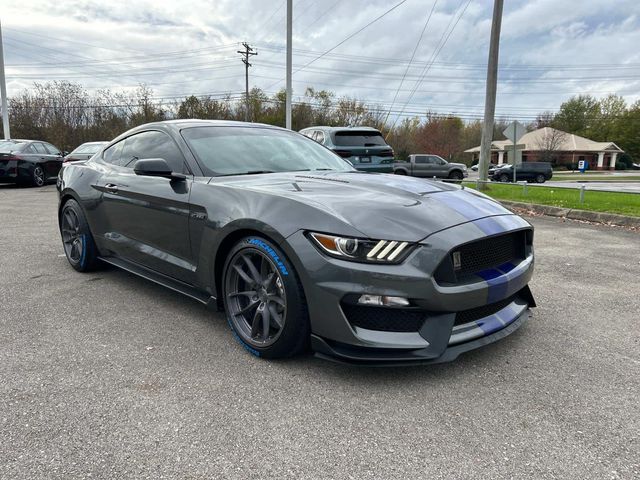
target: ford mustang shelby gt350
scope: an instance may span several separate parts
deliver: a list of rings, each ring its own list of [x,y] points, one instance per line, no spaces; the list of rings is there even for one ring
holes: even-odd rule
[[[276,127],[238,122],[179,120],[140,125],[113,140],[91,159],[66,165],[59,174],[59,224],[65,253],[73,269],[87,272],[105,261],[223,310],[235,337],[252,354],[267,358],[288,357],[310,348],[318,355],[353,363],[425,363],[452,360],[461,353],[503,338],[524,323],[534,302],[528,286],[534,268],[532,225],[479,192],[455,185],[421,179],[358,172],[345,160],[303,135]]]

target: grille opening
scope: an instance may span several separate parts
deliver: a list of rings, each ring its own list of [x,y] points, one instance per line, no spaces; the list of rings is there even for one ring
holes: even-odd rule
[[[484,270],[498,267],[507,263],[518,263],[526,257],[526,249],[528,242],[527,231],[519,231],[485,238],[480,240],[461,245],[450,252],[435,272],[435,279],[440,283],[460,283],[472,276]]]
[[[494,314],[503,309],[513,302],[516,296],[514,295],[498,302],[482,306],[467,310],[457,312],[455,317],[454,326],[465,324]]]
[[[416,332],[420,330],[426,318],[425,312],[416,310],[411,310],[396,308],[354,305],[346,303],[342,303],[342,309],[347,319],[352,326],[370,330],[390,332]]]

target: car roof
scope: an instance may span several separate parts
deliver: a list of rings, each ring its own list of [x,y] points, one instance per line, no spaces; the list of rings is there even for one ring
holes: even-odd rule
[[[187,127],[212,126],[233,126],[256,127],[265,127],[285,130],[280,127],[266,124],[226,120],[213,120],[191,119],[176,119],[174,120],[170,120],[148,123],[134,128],[134,130],[154,128],[166,128],[181,129]]]
[[[303,131],[315,129],[318,130],[322,130],[330,132],[346,131],[350,130],[359,131],[367,131],[371,132],[380,133],[378,129],[372,127],[366,126],[313,126],[300,130]]]

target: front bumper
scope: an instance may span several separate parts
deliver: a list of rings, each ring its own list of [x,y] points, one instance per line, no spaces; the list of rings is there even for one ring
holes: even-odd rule
[[[295,233],[282,245],[299,272],[308,304],[312,334],[312,346],[319,356],[330,356],[345,362],[366,363],[436,362],[452,360],[461,353],[502,338],[520,326],[529,314],[529,307],[535,305],[527,285],[533,273],[534,262],[532,250],[516,264],[494,275],[461,284],[445,284],[436,282],[434,274],[441,262],[456,247],[462,244],[505,233],[532,229],[526,221],[515,215],[499,215],[461,224],[436,233],[423,240],[420,246],[400,265],[363,264],[344,261],[322,255],[301,232]],[[395,296],[410,299],[413,308],[425,313],[424,323],[413,331],[385,331],[360,327],[345,315],[344,300],[361,294]],[[481,316],[466,324],[456,320],[458,314],[494,304],[501,307],[485,317]]]

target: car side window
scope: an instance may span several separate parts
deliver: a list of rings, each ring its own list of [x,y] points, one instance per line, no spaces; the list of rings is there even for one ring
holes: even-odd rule
[[[317,134],[316,141],[321,144],[324,144],[325,140],[325,135],[323,131],[317,131],[316,134]]]
[[[157,131],[149,131],[136,134],[129,137],[125,140],[121,158],[121,164],[132,169],[137,160],[148,158],[164,158],[174,172],[181,173],[190,173],[186,167],[184,158],[175,143],[167,134]]]
[[[429,163],[428,161],[428,157],[426,156],[416,156],[415,159],[415,163],[418,164],[425,164]]]
[[[33,143],[31,144],[30,144],[24,149],[24,153],[30,154],[34,154],[38,153]]]
[[[102,157],[103,161],[107,163],[120,166],[122,165],[121,160],[121,156],[124,144],[124,140],[117,143],[104,150]]]
[[[48,154],[48,153],[44,146],[39,142],[34,142],[32,145],[35,149],[37,153],[42,154]]]
[[[55,147],[52,145],[48,143],[43,142],[44,147],[48,152],[49,154],[54,155],[60,155],[60,151]]]

